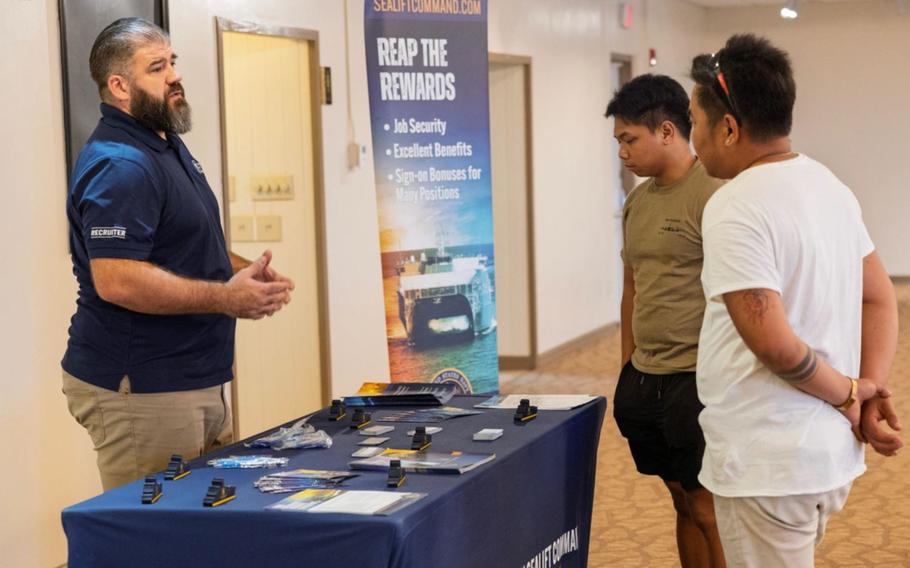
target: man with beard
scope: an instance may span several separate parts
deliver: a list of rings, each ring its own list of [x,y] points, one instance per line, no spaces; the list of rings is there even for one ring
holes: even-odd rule
[[[191,458],[232,440],[231,412],[225,397],[225,383],[232,379],[235,318],[269,317],[289,302],[294,283],[271,268],[269,250],[252,263],[227,251],[221,227],[218,204],[200,166],[177,135],[190,131],[190,113],[167,33],[145,20],[129,18],[115,21],[99,34],[90,53],[90,70],[101,94],[101,121],[80,154],[73,171],[67,204],[72,261],[79,288],[76,312],[71,321],[68,345],[63,361],[63,388],[71,414],[88,432],[94,444],[103,487],[107,490],[166,467],[171,453]]]

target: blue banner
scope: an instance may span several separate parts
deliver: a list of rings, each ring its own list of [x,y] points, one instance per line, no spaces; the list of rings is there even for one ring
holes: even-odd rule
[[[490,163],[486,0],[365,0],[365,39],[391,380],[395,382],[456,382],[467,392],[498,392],[498,360],[495,309],[495,274]]]

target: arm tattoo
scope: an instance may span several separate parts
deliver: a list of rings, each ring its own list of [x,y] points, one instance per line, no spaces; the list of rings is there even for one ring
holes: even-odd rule
[[[769,302],[766,291],[762,289],[754,289],[745,291],[742,298],[746,308],[748,317],[752,324],[758,324],[762,323],[763,319],[769,308]]]
[[[816,352],[812,348],[807,345],[806,347],[807,351],[805,356],[801,362],[791,369],[777,373],[779,377],[793,384],[800,384],[810,379],[816,372],[819,366]]]

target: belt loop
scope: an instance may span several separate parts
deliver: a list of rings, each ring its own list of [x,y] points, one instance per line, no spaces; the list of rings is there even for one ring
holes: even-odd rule
[[[131,391],[131,386],[130,381],[128,375],[124,375],[124,376],[121,380],[118,391],[120,394],[124,394],[129,395]]]

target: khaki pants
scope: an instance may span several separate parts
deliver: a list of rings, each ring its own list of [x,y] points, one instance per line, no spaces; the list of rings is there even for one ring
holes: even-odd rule
[[[88,431],[94,445],[103,488],[108,490],[165,469],[172,454],[180,454],[187,460],[233,441],[231,412],[224,395],[225,384],[197,390],[161,393],[131,393],[129,379],[125,376],[121,381],[119,391],[112,391],[91,385],[63,371],[63,388],[71,415]]]
[[[814,564],[814,549],[822,540],[829,517],[843,508],[852,485],[852,483],[825,493],[776,497],[739,497],[733,498],[714,496],[715,514],[728,568],[812,568]]]

